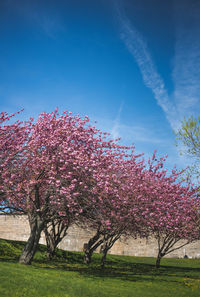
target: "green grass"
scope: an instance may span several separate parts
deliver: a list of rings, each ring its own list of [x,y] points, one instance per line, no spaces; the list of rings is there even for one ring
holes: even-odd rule
[[[40,245],[33,262],[31,266],[25,266],[17,263],[20,254],[24,244],[21,242],[0,240],[0,296],[5,297],[102,297],[161,297],[165,296],[180,297],[200,297],[200,260],[190,259],[163,259],[161,268],[157,271],[154,266],[155,262],[155,258],[145,258],[122,256],[108,255],[105,270],[100,270],[100,255],[95,254],[93,258],[93,263],[89,266],[83,264],[83,254],[76,252],[66,252],[59,250],[57,252],[57,257],[51,262],[46,259],[46,250],[45,246]]]

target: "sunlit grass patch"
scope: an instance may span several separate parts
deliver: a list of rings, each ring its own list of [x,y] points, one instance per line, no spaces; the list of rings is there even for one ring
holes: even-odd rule
[[[35,259],[31,266],[25,266],[17,263],[20,252],[23,247],[23,243],[0,240],[0,251],[5,248],[9,250],[0,254],[0,296],[5,297],[108,297],[165,297],[169,296],[176,297],[200,297],[200,260],[188,259],[163,259],[162,265],[160,269],[155,269],[155,258],[149,258],[109,255],[107,260],[105,270],[100,268],[100,254],[94,254],[93,261],[90,267],[83,263],[83,253],[73,252],[57,251],[56,258],[51,261],[47,260],[46,255],[46,246],[40,246]]]

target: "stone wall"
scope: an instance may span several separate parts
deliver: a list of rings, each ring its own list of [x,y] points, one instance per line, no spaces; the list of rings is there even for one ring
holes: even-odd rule
[[[156,240],[152,238],[147,240],[145,239],[137,239],[127,238],[129,239],[122,238],[116,242],[110,251],[110,253],[115,254],[127,255],[136,256],[140,256],[155,257],[157,253],[157,245]],[[23,241],[27,241],[30,231],[28,222],[27,217],[23,215],[19,216],[4,215],[0,215],[0,238]],[[75,225],[70,227],[67,235],[60,244],[59,247],[65,250],[76,251],[83,251],[83,244],[87,242],[93,233],[91,230],[83,229]],[[197,241],[169,254],[168,257],[175,257],[182,258],[185,254],[189,257],[194,258],[200,258],[200,241]],[[40,243],[45,244],[44,234],[41,235]]]

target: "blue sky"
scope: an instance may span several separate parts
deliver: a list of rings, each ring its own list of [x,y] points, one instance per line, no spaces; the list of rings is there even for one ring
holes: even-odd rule
[[[184,117],[200,115],[200,36],[200,1],[194,0],[169,0],[165,1],[155,0],[73,0],[63,1],[0,0],[0,36],[1,40],[0,59],[0,107],[2,111],[15,112],[24,107],[22,118],[35,117],[41,112],[53,111],[57,106],[60,111],[69,110],[75,114],[88,115],[93,121],[97,119],[97,126],[103,130],[110,132],[113,137],[122,137],[121,142],[126,145],[134,143],[138,152],[144,152],[148,157],[156,148],[159,155],[169,154],[168,163],[169,167],[176,163],[180,169],[184,167],[190,162],[187,158],[180,156],[175,145],[175,138],[172,131],[177,129]]]

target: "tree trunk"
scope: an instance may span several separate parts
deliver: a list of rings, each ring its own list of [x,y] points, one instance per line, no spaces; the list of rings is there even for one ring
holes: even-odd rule
[[[163,254],[162,256],[159,252],[156,260],[156,268],[160,268],[160,263],[163,256]]]
[[[47,241],[47,236],[45,233],[46,238],[47,248],[47,258],[50,260],[54,257],[56,248],[58,246],[55,244],[56,243],[52,241],[50,237]]]
[[[83,247],[84,253],[84,263],[86,264],[90,264],[91,262],[91,258],[93,253],[97,247],[101,244],[102,244],[103,240],[99,240],[101,236],[100,227],[99,225],[99,228],[97,230],[95,235],[91,238],[90,239],[87,244],[84,244],[84,249]]]
[[[34,256],[37,249],[40,238],[41,232],[43,230],[44,226],[44,222],[40,219],[39,215],[37,215],[33,218],[29,216],[29,222],[31,231],[30,234],[29,238],[24,248],[20,257],[19,262],[21,264],[30,265],[32,261]]]
[[[56,242],[56,238],[55,238],[54,234],[52,234],[50,230],[49,232],[47,226],[45,226],[44,231],[46,240],[47,250],[47,257],[50,261],[52,259],[55,254],[55,251],[57,246]]]
[[[108,250],[107,248],[103,249],[102,254],[103,252],[103,255],[101,261],[101,268],[103,269],[105,267],[105,263]]]
[[[52,220],[50,225],[48,226],[46,225],[44,229],[45,236],[46,240],[47,248],[47,256],[50,260],[51,259],[54,257],[56,249],[58,245],[66,235],[69,226],[69,222],[68,224],[63,224],[65,223],[60,220],[55,220]]]
[[[101,261],[101,268],[103,269],[105,265],[106,257],[108,252],[112,247],[116,241],[120,238],[121,234],[121,232],[111,235],[104,236],[103,243],[101,251],[103,255]]]
[[[90,249],[86,249],[84,255],[84,263],[86,264],[90,264],[91,262],[91,258],[93,253]]]

